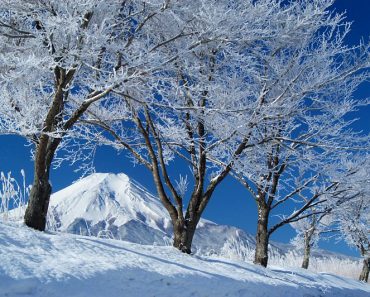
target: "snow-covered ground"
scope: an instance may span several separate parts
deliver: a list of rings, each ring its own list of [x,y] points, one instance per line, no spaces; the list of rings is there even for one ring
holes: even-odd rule
[[[62,297],[85,296],[91,297],[138,296],[142,297],[157,296],[165,297],[184,296],[252,296],[311,297],[316,296],[355,297],[370,296],[370,285],[328,274],[317,274],[300,269],[284,269],[276,267],[264,268],[246,262],[185,255],[172,248],[164,246],[142,245],[123,241],[97,238],[63,233],[46,233],[35,231],[15,223],[5,223],[0,221],[0,296],[15,296]]]

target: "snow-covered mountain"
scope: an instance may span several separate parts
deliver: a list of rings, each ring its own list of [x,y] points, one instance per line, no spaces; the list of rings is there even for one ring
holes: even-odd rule
[[[154,245],[171,245],[172,226],[167,212],[157,197],[153,196],[142,186],[124,174],[95,173],[52,195],[50,203],[50,213],[48,223],[50,229],[71,233],[119,239],[135,243]],[[193,249],[195,253],[205,255],[218,255],[242,259],[250,258],[250,254],[255,244],[254,238],[242,230],[235,227],[219,225],[207,220],[202,219],[199,223],[195,237]],[[271,247],[272,253],[281,253],[278,247]]]
[[[102,237],[110,237],[136,243],[165,245],[169,243],[170,239],[168,233],[171,227],[171,223],[166,213],[159,200],[150,194],[143,187],[131,180],[125,174],[107,174],[97,173],[80,180],[68,187],[52,195],[50,205],[49,228],[65,232],[86,235],[90,235]]]

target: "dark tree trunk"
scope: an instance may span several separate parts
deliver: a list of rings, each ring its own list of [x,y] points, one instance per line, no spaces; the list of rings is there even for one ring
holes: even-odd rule
[[[34,166],[34,179],[30,194],[27,208],[25,214],[24,221],[26,225],[37,230],[43,231],[45,230],[47,213],[51,192],[51,186],[49,182],[49,173],[51,161],[51,156],[53,155],[48,148],[49,140],[49,136],[44,135],[40,138],[40,142],[37,146]]]
[[[370,258],[368,257],[363,260],[363,268],[359,278],[359,280],[364,282],[368,282],[370,266]]]
[[[186,230],[185,235],[183,239],[183,248],[184,246],[183,252],[190,254],[191,252],[192,245],[193,239],[195,232],[196,228],[196,224],[188,224]]]
[[[269,213],[267,207],[262,206],[258,206],[258,210],[259,214],[257,226],[256,242],[256,246],[254,263],[260,265],[264,267],[267,267],[268,259],[268,246],[269,240],[268,223],[268,219]]]
[[[25,214],[24,220],[26,225],[30,227],[41,231],[45,231],[47,213],[51,192],[51,186],[49,182],[48,178],[42,177],[41,178],[36,176],[34,180],[30,194],[28,205]]]
[[[191,250],[193,238],[195,233],[197,223],[199,222],[195,221],[189,221],[186,223],[180,222],[182,221],[178,221],[175,223],[174,230],[174,237],[173,246],[180,250],[181,251],[188,254],[191,254]]]
[[[178,249],[181,250],[182,248],[182,241],[184,230],[185,229],[184,226],[183,221],[179,220],[175,221],[177,222],[172,222],[173,224],[173,231],[174,235],[173,246]]]
[[[24,223],[28,226],[41,231],[45,231],[47,213],[51,194],[51,186],[49,182],[49,177],[50,167],[57,149],[63,138],[53,138],[47,134],[54,131],[56,127],[60,126],[63,120],[64,102],[69,93],[65,89],[73,79],[76,69],[66,70],[58,66],[54,69],[55,79],[55,92],[53,101],[48,112],[44,123],[43,132],[37,141],[36,154],[34,164],[34,180],[31,191],[28,204],[24,218]],[[89,96],[90,101],[81,105],[62,126],[65,131],[69,130],[78,120],[91,104],[107,94],[106,92],[94,91]],[[88,13],[84,22],[83,27],[87,26],[88,22],[91,18],[92,14]]]
[[[49,177],[50,167],[56,150],[62,138],[58,138],[54,139],[47,134],[53,132],[63,119],[62,112],[64,109],[64,100],[68,93],[64,90],[73,78],[76,69],[66,72],[64,69],[57,66],[54,70],[55,78],[55,92],[53,100],[44,122],[43,131],[37,142],[34,166],[34,179],[24,219],[25,224],[28,226],[41,231],[45,231],[46,219],[51,192],[51,186],[49,182]],[[67,130],[74,124],[81,114],[78,114],[71,117],[68,123],[69,126],[64,128]],[[82,109],[82,113],[86,108]]]

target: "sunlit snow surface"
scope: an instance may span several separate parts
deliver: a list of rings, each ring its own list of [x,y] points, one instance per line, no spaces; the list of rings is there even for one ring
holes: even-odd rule
[[[141,245],[117,240],[101,239],[70,234],[50,233],[43,233],[14,224],[0,222],[0,296],[38,296],[43,297],[64,296],[160,296],[164,297],[185,296],[278,296],[286,297],[331,296],[361,297],[370,296],[370,285],[327,274],[315,274],[300,269],[290,270],[275,268],[265,269],[249,263],[193,256],[182,254],[171,247]]]

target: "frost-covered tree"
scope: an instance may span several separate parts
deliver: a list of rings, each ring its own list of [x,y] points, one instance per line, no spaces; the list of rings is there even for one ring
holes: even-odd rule
[[[353,99],[353,93],[369,76],[369,47],[362,44],[352,47],[346,45],[345,38],[350,30],[349,24],[343,22],[343,16],[329,12],[331,1],[301,1],[293,5],[285,26],[289,27],[291,23],[300,23],[299,38],[291,42],[291,38],[273,41],[255,56],[260,63],[259,74],[260,79],[259,88],[258,107],[255,112],[257,118],[262,119],[251,133],[249,143],[254,145],[244,151],[238,158],[233,167],[234,174],[250,192],[257,205],[258,212],[255,263],[266,266],[268,261],[268,244],[271,234],[283,226],[308,216],[307,210],[319,204],[322,196],[333,189],[337,183],[330,182],[326,174],[326,165],[337,159],[336,152],[341,150],[368,147],[367,137],[361,137],[350,129],[351,122],[348,115],[367,102]],[[221,158],[219,164],[228,164],[223,159],[223,151],[229,150],[229,143],[222,143],[219,147]],[[273,214],[280,215],[280,219],[271,224],[270,219]]]
[[[346,212],[340,215],[341,217],[339,223],[344,237],[348,244],[357,248],[363,258],[363,268],[358,280],[362,281],[367,282],[369,278],[370,264],[370,223],[369,194],[366,194],[356,201],[352,203],[346,208]]]
[[[365,159],[364,166],[349,178],[346,182],[351,184],[353,191],[356,195],[355,199],[350,200],[349,202],[342,205],[338,210],[334,212],[333,220],[340,232],[340,237],[346,241],[348,245],[357,248],[363,258],[363,268],[358,280],[367,282],[369,277],[370,263],[370,178],[369,155],[364,155]]]
[[[146,96],[128,89],[118,94],[123,98],[119,103],[102,110],[90,110],[90,118],[85,121],[98,127],[97,131],[80,130],[88,137],[98,139],[99,142],[112,145],[119,149],[126,149],[136,162],[144,165],[152,174],[158,195],[171,217],[174,233],[174,246],[186,253],[190,253],[194,232],[201,216],[215,190],[230,172],[236,159],[249,146],[250,136],[254,128],[262,119],[257,114],[259,86],[261,79],[259,71],[260,65],[256,57],[275,40],[287,40],[292,43],[298,37],[300,24],[292,22],[290,25],[297,30],[287,29],[284,25],[290,12],[291,6],[284,6],[282,1],[221,1],[197,0],[190,3],[174,4],[172,9],[180,11],[187,24],[186,31],[172,24],[173,36],[178,36],[182,30],[188,36],[177,40],[172,44],[165,44],[163,55],[168,55],[166,68],[158,72],[157,81],[151,84],[152,96]],[[185,162],[191,170],[181,173],[181,179],[171,173],[173,169],[171,161]],[[218,147],[223,143],[230,143],[230,149],[222,152],[222,160],[226,162],[225,166],[211,162],[214,156],[221,152]],[[181,55],[171,58],[173,45],[181,49]],[[104,138],[108,134],[100,134],[100,127],[109,132],[110,137]],[[190,174],[191,179],[184,178]]]
[[[352,93],[368,74],[363,71],[368,65],[368,49],[363,46],[348,48],[343,41],[349,30],[349,25],[343,22],[343,15],[331,14],[328,9],[334,1],[304,1],[288,3],[284,1],[219,1],[199,0],[191,3],[173,4],[172,9],[179,11],[186,22],[186,30],[177,31],[180,27],[171,25],[174,30],[173,36],[187,35],[171,44],[164,44],[162,53],[168,62],[151,82],[151,94],[144,94],[127,89],[118,94],[123,100],[102,110],[91,110],[87,123],[95,124],[98,130],[85,129],[81,131],[86,136],[128,151],[136,162],[143,164],[150,170],[160,198],[171,216],[174,230],[174,246],[189,253],[196,226],[215,189],[232,170],[250,190],[254,187],[261,216],[259,239],[257,263],[266,263],[268,233],[265,229],[271,209],[283,205],[304,192],[311,196],[300,210],[283,219],[271,232],[302,217],[304,211],[316,203],[321,194],[304,191],[307,185],[325,180],[324,174],[319,174],[325,159],[330,157],[329,148],[338,147],[340,141],[354,143],[354,136],[350,133],[339,136],[348,123],[343,121],[344,116],[356,108],[356,103],[351,100]],[[171,173],[171,161],[182,159],[189,164],[192,178],[188,183],[186,179],[177,180]],[[278,192],[284,192],[278,181],[283,174],[285,179],[284,186],[290,193],[284,196],[278,196]],[[100,127],[109,132],[110,138],[104,140]],[[181,54],[173,56],[174,47],[181,48]],[[330,184],[321,189],[332,189]],[[183,204],[189,201],[185,212]],[[319,152],[324,147],[325,155]],[[255,185],[250,187],[249,180]]]
[[[305,269],[308,269],[310,263],[311,255],[312,251],[317,248],[320,239],[328,239],[323,236],[327,235],[330,236],[327,238],[332,238],[338,230],[332,225],[331,216],[331,211],[327,210],[323,211],[318,214],[318,210],[314,208],[307,211],[307,215],[311,210],[312,214],[290,225],[296,230],[297,234],[290,242],[295,246],[297,250],[303,252],[303,257],[301,267]]]
[[[160,51],[162,45],[170,46],[171,41],[183,37],[183,32],[179,26],[185,30],[187,24],[181,20],[181,15],[175,15],[169,8],[170,1],[161,0],[147,1],[109,1],[97,0],[75,1],[37,0],[27,1],[0,0],[0,134],[15,134],[25,137],[33,144],[34,170],[34,180],[24,222],[35,229],[44,230],[51,189],[49,178],[51,165],[57,151],[65,147],[67,152],[74,136],[74,128],[90,107],[108,103],[114,100],[114,91],[134,90],[138,93],[148,90],[147,80],[164,64],[168,63]],[[169,24],[175,26],[177,21],[178,36],[169,35],[173,31],[166,29]],[[181,52],[177,51],[170,60]]]
[[[317,247],[319,237],[320,233],[319,229],[321,226],[319,219],[315,213],[311,216],[303,219],[297,222],[291,224],[296,231],[298,235],[291,241],[298,250],[303,250],[303,259],[301,267],[307,269],[309,265],[310,258],[312,249]],[[312,210],[315,212],[315,209]]]
[[[339,230],[336,220],[337,212],[341,212],[342,208],[356,200],[359,195],[362,195],[362,190],[356,186],[358,174],[362,169],[365,164],[363,156],[359,159],[351,154],[340,160],[330,168],[326,167],[328,179],[334,184],[330,191],[326,191],[321,197],[319,203],[305,211],[305,218],[291,224],[298,234],[292,241],[297,248],[303,251],[303,255],[302,268],[308,269],[312,249],[316,247],[320,239],[325,239],[328,235],[329,238],[336,237]],[[319,189],[315,189],[314,192],[319,192]],[[356,181],[354,185],[353,181]]]

